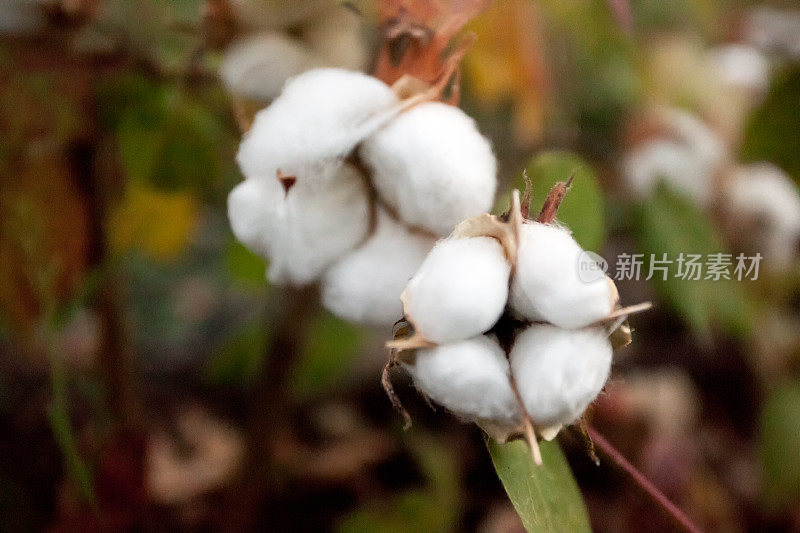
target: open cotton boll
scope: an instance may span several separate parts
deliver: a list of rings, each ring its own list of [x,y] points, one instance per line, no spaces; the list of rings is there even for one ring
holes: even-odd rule
[[[272,283],[301,285],[313,281],[334,261],[361,242],[368,232],[370,215],[368,192],[363,178],[355,168],[344,163],[330,182],[322,184],[299,180],[287,190],[275,176],[271,179],[246,179],[231,191],[228,198],[228,215],[234,235],[248,248],[269,260],[268,278]]]
[[[622,162],[621,169],[622,177],[633,191],[640,197],[652,196],[660,180],[666,182],[671,189],[702,205],[709,201],[711,194],[712,169],[692,150],[683,145],[670,140],[656,139],[639,146],[627,154]]]
[[[470,339],[431,348],[417,350],[413,364],[403,364],[411,375],[417,388],[432,400],[467,420],[483,419],[503,423],[512,423],[520,418],[518,405],[510,383],[509,365],[503,350],[495,341],[485,336],[479,336]]]
[[[609,375],[612,356],[612,348],[603,329],[599,328],[567,330],[550,325],[532,325],[517,336],[509,356],[511,370],[524,405],[534,423],[541,425],[569,424],[576,420],[601,391]]]
[[[724,143],[709,126],[693,114],[677,108],[664,107],[658,110],[659,115],[675,139],[693,153],[705,166],[711,173],[725,164],[729,156],[727,149]]]
[[[336,262],[325,274],[322,280],[322,301],[326,308],[335,314],[349,321],[378,326],[391,325],[402,316],[401,292],[411,276],[415,273],[434,244],[434,238],[412,232],[392,218],[385,211],[379,210],[376,232],[367,239],[365,243]]]
[[[472,119],[456,107],[437,102],[432,102],[419,105],[402,114],[365,140],[360,150],[361,158],[372,171],[373,182],[380,195],[409,223],[422,226],[442,236],[449,234],[457,223],[489,210],[493,204],[496,185],[496,162],[489,141],[481,135]]]
[[[765,92],[769,85],[770,69],[769,61],[761,52],[752,46],[741,44],[729,44],[712,49],[709,53],[708,57],[710,65],[717,76],[727,85],[756,95]]]
[[[436,343],[445,343],[469,338],[489,330],[502,315],[507,300],[510,265],[498,240],[490,237],[474,237],[461,239],[453,238],[438,242],[403,291],[401,297],[405,314],[414,327],[416,332],[425,339]]]
[[[581,328],[605,318],[612,312],[612,299],[609,285],[603,275],[584,280],[579,275],[579,266],[583,258],[583,251],[569,233],[558,227],[529,221],[520,227],[516,269],[511,282],[509,304],[514,313],[529,320],[549,322],[564,328]]]
[[[746,219],[757,224],[753,232],[748,234],[754,242],[750,243],[758,248],[754,251],[762,252],[765,258],[764,265],[784,268],[791,265],[796,257],[800,240],[800,191],[790,177],[779,168],[769,163],[759,163],[739,167],[732,172],[725,186],[724,197],[726,208],[730,215]]]
[[[280,95],[270,106],[256,114],[252,127],[245,135],[236,158],[246,177],[265,176],[269,179],[280,169],[284,174],[296,175],[297,168],[344,157],[367,135],[382,123],[381,119],[397,106],[398,98],[388,86],[378,79],[359,72],[333,68],[321,68],[308,71],[289,80]]]
[[[276,32],[269,32],[245,37],[235,42],[225,51],[220,67],[220,77],[227,90],[231,93],[262,101],[271,101],[279,95],[287,79],[321,65],[319,60],[314,56],[309,47],[296,40]]]

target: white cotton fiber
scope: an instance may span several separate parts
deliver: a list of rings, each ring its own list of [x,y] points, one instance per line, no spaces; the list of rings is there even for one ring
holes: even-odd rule
[[[576,330],[566,330],[550,325],[533,325],[518,335],[510,353],[511,369],[524,404],[534,423],[541,425],[568,424],[576,420],[601,391],[609,375],[612,356],[612,348],[604,331],[599,328]]]
[[[262,101],[271,101],[279,95],[287,79],[319,66],[320,62],[308,46],[296,40],[277,32],[270,32],[245,37],[229,46],[223,56],[219,71],[221,79],[227,90],[231,93]]]
[[[278,98],[268,107],[257,114],[251,128],[244,136],[237,157],[241,169],[248,178],[259,176],[271,178],[279,168],[285,174],[297,174],[299,168],[314,164],[322,164],[345,156],[381,122],[380,118],[395,108],[398,100],[394,92],[384,83],[378,79],[359,72],[330,68],[321,68],[308,71],[289,80]]]
[[[322,184],[299,180],[287,191],[278,179],[246,179],[231,191],[228,198],[228,215],[234,235],[249,248],[269,260],[268,279],[277,284],[290,284],[301,285],[313,281],[334,261],[361,242],[367,234],[370,219],[368,192],[362,175],[348,163],[339,166],[335,178]]]
[[[467,340],[427,349],[417,349],[414,364],[404,365],[412,376],[416,387],[432,400],[467,420],[483,419],[503,423],[512,423],[519,418],[519,409],[510,383],[508,362],[502,349],[495,341],[484,336],[479,336]]]
[[[691,149],[674,141],[663,139],[656,139],[638,146],[626,154],[622,163],[622,175],[629,186],[639,197],[647,197],[653,194],[659,182],[664,181],[673,190],[702,205],[707,203],[711,195],[712,169]]]
[[[753,46],[735,43],[722,46],[712,49],[708,55],[709,63],[716,76],[724,82],[727,86],[743,90],[755,95],[764,93],[769,86],[770,68],[769,62],[765,56]]]
[[[569,233],[559,227],[532,222],[521,225],[516,269],[512,278],[509,305],[516,314],[529,320],[549,322],[564,328],[581,328],[604,318],[610,314],[612,307],[610,288],[604,277],[594,276],[585,282],[578,274],[583,251]]]
[[[499,241],[490,237],[475,237],[463,239],[451,238],[437,243],[403,291],[401,298],[406,316],[413,325],[417,333],[426,339],[436,343],[447,343],[472,337],[488,330],[497,322],[506,305],[510,267]]]
[[[449,234],[457,223],[489,210],[493,204],[496,185],[496,162],[489,141],[480,134],[473,120],[458,108],[438,102],[432,102],[419,105],[400,115],[367,139],[360,149],[361,158],[372,171],[373,182],[380,195],[409,223],[422,226],[442,236]]]
[[[378,326],[389,326],[402,317],[401,291],[411,277],[417,270],[434,244],[434,239],[409,230],[383,211],[379,209],[376,231],[361,246],[347,254],[331,266],[322,279],[322,301],[326,308],[338,316],[353,322]]]
[[[769,163],[760,163],[738,167],[731,174],[725,185],[724,196],[727,211],[733,216],[757,222],[755,230],[749,237],[765,258],[764,265],[779,268],[784,268],[792,265],[796,257],[800,240],[800,191],[791,178],[779,168]]]

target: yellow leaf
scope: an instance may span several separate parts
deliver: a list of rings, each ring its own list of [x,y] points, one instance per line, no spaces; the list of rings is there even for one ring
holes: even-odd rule
[[[478,38],[476,43],[466,56],[464,62],[465,72],[472,82],[471,86],[478,99],[487,105],[497,105],[509,101],[513,104],[515,137],[523,144],[531,144],[540,139],[543,131],[543,114],[550,85],[546,68],[543,39],[540,30],[540,17],[535,3],[528,0],[506,0],[492,3],[491,8],[472,22],[467,28],[477,34]]]
[[[159,261],[171,261],[176,259],[186,248],[198,221],[198,200],[188,192],[167,192],[159,191],[144,184],[130,183],[122,200],[111,213],[108,230],[110,248],[116,253],[121,253],[132,249],[136,249]]]

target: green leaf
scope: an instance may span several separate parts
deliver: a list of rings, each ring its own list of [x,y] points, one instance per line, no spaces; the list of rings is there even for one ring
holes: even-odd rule
[[[365,331],[325,311],[317,320],[309,336],[303,357],[294,373],[293,380],[293,390],[298,396],[303,397],[326,390],[338,383],[342,382],[347,375],[355,358],[361,355]]]
[[[532,215],[537,214],[553,185],[559,181],[566,181],[575,172],[573,185],[565,197],[559,209],[557,219],[571,229],[575,238],[582,247],[589,250],[599,251],[605,242],[605,209],[603,195],[592,168],[578,156],[569,152],[559,151],[547,151],[539,154],[527,164],[526,171],[532,182],[532,202],[531,211]],[[500,211],[507,209],[510,195],[506,195],[497,203]],[[521,174],[514,187],[524,192],[526,186]]]
[[[711,332],[712,326],[719,325],[732,334],[742,337],[748,336],[751,332],[753,311],[739,282],[731,280],[685,280],[677,277],[677,260],[681,254],[700,254],[704,263],[707,254],[726,252],[724,245],[712,226],[708,216],[690,201],[669,189],[666,184],[661,183],[652,199],[635,207],[634,230],[638,251],[644,254],[640,277],[644,278],[648,275],[651,256],[660,259],[666,254],[667,260],[673,261],[665,281],[657,271],[650,281],[661,299],[691,326],[699,336],[707,337]]]
[[[761,460],[765,475],[763,496],[765,503],[770,510],[775,511],[788,508],[800,502],[800,456],[797,452],[800,448],[800,381],[780,386],[772,392],[765,405],[761,419]]]
[[[527,532],[586,532],[591,531],[590,521],[579,489],[566,460],[556,442],[541,442],[543,465],[534,466],[527,444],[521,440],[503,444],[487,439],[487,445],[498,475]]]
[[[800,183],[800,135],[797,134],[800,130],[800,70],[796,68],[776,76],[768,95],[761,107],[753,113],[746,128],[741,155],[745,161],[769,161],[779,166]]]

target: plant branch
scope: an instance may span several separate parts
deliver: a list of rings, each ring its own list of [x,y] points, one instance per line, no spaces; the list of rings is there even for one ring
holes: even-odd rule
[[[689,517],[634,466],[612,445],[595,429],[587,425],[585,430],[594,444],[618,467],[631,476],[639,488],[643,491],[677,523],[685,530],[691,533],[701,533],[699,527],[694,524]]]
[[[260,513],[276,493],[276,467],[273,460],[272,445],[279,428],[287,423],[290,416],[291,404],[288,392],[288,383],[301,355],[305,337],[312,324],[312,314],[308,310],[314,308],[317,300],[317,290],[313,287],[283,289],[277,299],[277,313],[270,326],[271,333],[266,348],[265,359],[247,402],[249,409],[246,422],[247,454],[238,482],[232,485],[221,528],[227,531],[242,531],[255,529],[260,524]]]

